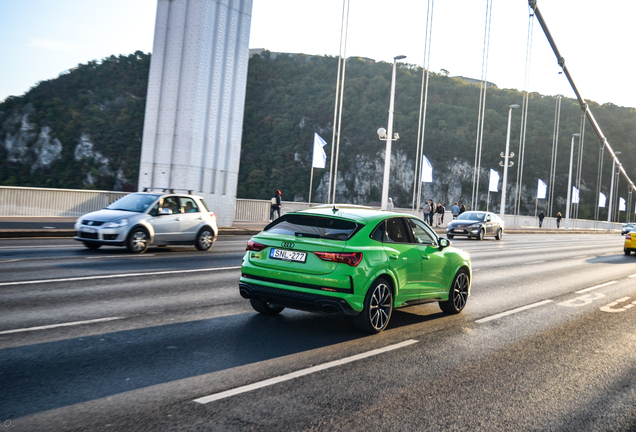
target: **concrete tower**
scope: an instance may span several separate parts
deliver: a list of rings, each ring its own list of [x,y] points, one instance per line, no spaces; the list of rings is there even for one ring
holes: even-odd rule
[[[148,187],[187,189],[203,196],[210,207],[217,215],[219,226],[231,226],[233,222],[237,186],[249,49],[248,45],[253,0],[158,0],[156,24],[147,95],[139,177],[139,190]]]

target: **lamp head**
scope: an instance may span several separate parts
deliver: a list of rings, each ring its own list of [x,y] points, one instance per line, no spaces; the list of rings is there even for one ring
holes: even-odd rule
[[[400,60],[406,58],[406,55],[397,55],[399,56],[395,56],[394,59],[395,61]]]
[[[571,135],[574,137],[579,137],[580,135],[580,133],[575,133]]]
[[[516,104],[512,104],[514,105],[510,105],[509,108],[511,109],[515,109],[520,107],[520,105]]]
[[[377,133],[380,139],[386,139],[387,137],[387,133],[386,129],[382,128],[379,128],[377,131]]]

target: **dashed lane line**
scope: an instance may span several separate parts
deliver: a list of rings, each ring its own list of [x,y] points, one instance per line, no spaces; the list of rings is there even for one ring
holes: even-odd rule
[[[324,370],[356,361],[411,345],[419,341],[410,339],[403,342],[349,357],[300,370],[287,374],[262,381],[240,387],[226,391],[195,399],[194,402],[200,404],[206,404],[218,400],[223,399],[290,380]]]
[[[547,304],[552,302],[552,300],[545,300],[539,302],[524,306],[504,312],[484,318],[474,321],[477,323],[483,323],[498,319],[499,318],[514,314],[522,311],[540,306]]]
[[[208,272],[232,270],[236,270],[241,268],[241,266],[230,266],[228,267],[221,267],[197,269],[152,272],[140,273],[132,273],[108,275],[81,277],[53,279],[49,279],[26,281],[6,282],[0,283],[0,286],[9,286],[35,284],[50,283],[69,282],[91,280],[107,279],[133,277],[162,275],[173,274],[180,274],[202,272]]]
[[[617,282],[615,279],[614,281],[610,281],[602,284],[597,285],[587,288],[577,291],[574,292],[577,294],[581,294],[590,291],[607,286],[617,283]]]
[[[110,318],[105,318],[90,320],[72,322],[33,327],[1,331],[0,330],[0,335],[10,334],[17,333],[42,330],[63,327],[74,326],[88,324],[103,322],[112,321],[122,319],[122,317],[108,317]]]

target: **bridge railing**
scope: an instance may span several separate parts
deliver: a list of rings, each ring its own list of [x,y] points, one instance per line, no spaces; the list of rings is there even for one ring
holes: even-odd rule
[[[128,192],[39,188],[4,186],[0,186],[0,217],[77,217],[90,212],[102,209],[115,200],[127,194]],[[234,221],[269,221],[271,204],[269,200],[236,199]],[[531,216],[523,216],[505,215],[505,226],[510,228],[519,227],[538,227],[538,218]],[[594,229],[603,230],[607,229],[607,222],[588,220],[570,219],[570,229]],[[281,214],[310,207],[308,203],[281,201]],[[556,228],[556,219],[546,217],[543,224],[543,228]],[[421,211],[414,211],[410,209],[396,208],[396,211],[422,216]],[[611,229],[620,231],[622,223],[611,223]],[[446,212],[444,219],[445,223],[453,219],[450,212]],[[565,221],[561,220],[561,228]]]

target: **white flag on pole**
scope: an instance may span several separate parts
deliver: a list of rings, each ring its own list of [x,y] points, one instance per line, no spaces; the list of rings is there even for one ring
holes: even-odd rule
[[[619,202],[619,211],[626,211],[626,202],[624,198],[620,197]]]
[[[606,196],[602,193],[600,193],[599,196],[599,207],[604,208],[606,205]]]
[[[315,132],[314,137],[313,155],[312,166],[314,168],[325,168],[326,164],[326,159],[327,157],[325,153],[323,148],[327,143]]]
[[[575,187],[573,187],[572,196],[572,203],[574,204],[578,204],[579,202],[579,190]]]
[[[422,157],[422,163],[421,182],[425,183],[432,182],[433,182],[433,168],[430,162],[426,157],[424,154]]]
[[[499,174],[498,172],[492,169],[490,169],[489,190],[491,192],[498,192]]]
[[[544,199],[546,198],[547,186],[540,178],[538,181],[537,198],[540,199]]]

